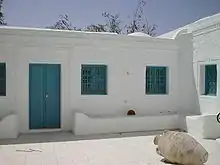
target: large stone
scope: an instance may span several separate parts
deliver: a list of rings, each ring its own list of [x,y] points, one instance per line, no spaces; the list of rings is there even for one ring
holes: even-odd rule
[[[154,140],[154,144],[159,146],[156,149],[157,154],[158,154],[164,158],[163,161],[164,161],[168,163],[188,165],[201,165],[207,162],[208,160],[208,153],[204,147],[201,144],[188,134],[184,132],[181,132],[171,131],[166,130],[160,135],[155,136]]]

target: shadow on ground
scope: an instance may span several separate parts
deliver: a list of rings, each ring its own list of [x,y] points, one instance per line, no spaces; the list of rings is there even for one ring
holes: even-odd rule
[[[92,135],[85,135],[77,136],[73,135],[71,132],[58,132],[42,133],[38,133],[22,134],[16,139],[8,139],[0,140],[0,145],[19,144],[37,143],[54,142],[76,141],[89,140],[96,140],[116,138],[136,137],[139,136],[147,136],[156,135],[162,133],[162,131],[155,131],[151,132],[141,132],[123,133],[108,134]]]

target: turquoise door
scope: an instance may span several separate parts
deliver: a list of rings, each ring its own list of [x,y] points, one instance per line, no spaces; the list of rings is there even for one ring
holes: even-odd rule
[[[58,64],[30,64],[29,67],[29,125],[30,129],[33,129],[60,128],[60,65]]]

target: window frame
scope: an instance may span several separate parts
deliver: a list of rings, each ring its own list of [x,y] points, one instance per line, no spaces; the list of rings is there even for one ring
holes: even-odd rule
[[[210,63],[208,64],[201,64],[200,67],[200,95],[208,97],[215,97],[219,94],[217,92],[218,90],[218,65],[214,63]],[[214,93],[210,93],[210,89],[211,87],[208,88],[208,83],[207,81],[208,77],[207,72],[208,72],[207,68],[212,66],[215,66],[214,80],[215,82]],[[213,79],[213,74],[212,77]]]
[[[153,66],[147,65],[145,68],[145,95],[168,95],[168,67],[166,66]],[[157,91],[154,89],[153,91],[149,91],[148,88],[148,77],[147,73],[148,69],[153,69],[154,73],[153,78],[151,78],[153,82],[153,86],[156,86],[158,87],[156,88],[160,88],[157,86],[161,86],[157,84],[159,83],[155,84],[157,85],[154,84],[159,81],[157,80],[161,78],[156,75],[157,74],[156,72],[157,68],[158,70],[160,69],[164,69],[164,80],[163,84],[164,88],[163,90],[164,90],[163,92]]]
[[[108,66],[103,64],[81,64],[81,95],[108,95],[107,81],[108,79],[107,80],[108,75],[107,77],[108,72],[107,69],[108,71]],[[101,79],[101,81],[104,81],[102,85],[104,85],[104,87],[103,91],[93,91],[87,87],[87,90],[85,90],[83,86],[83,81],[86,80],[82,77],[84,76],[83,73],[83,69],[85,68],[92,69],[97,68],[101,69],[104,73],[104,76],[102,77],[97,76],[98,79]],[[93,82],[93,84],[95,84],[98,82]],[[96,80],[92,80],[90,81],[94,81]],[[105,70],[102,70],[103,69]]]
[[[7,95],[6,82],[6,76],[7,78],[6,73],[6,62],[0,62],[0,69],[3,65],[4,69],[3,73],[4,71],[3,76],[4,77],[0,77],[0,81],[3,81],[4,87],[3,86],[4,90],[3,88],[3,93],[0,93],[0,97],[5,97]]]

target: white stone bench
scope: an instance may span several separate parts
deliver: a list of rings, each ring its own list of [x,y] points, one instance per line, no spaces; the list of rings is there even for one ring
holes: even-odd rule
[[[18,136],[18,122],[17,115],[15,114],[9,114],[11,115],[6,115],[6,116],[1,118],[0,121],[0,139],[8,139],[17,138]]]
[[[218,123],[216,118],[217,114],[207,114],[207,115],[189,116],[186,117],[186,119],[187,131],[191,134],[197,137],[199,137],[207,139],[215,139],[220,138],[220,123]]]
[[[75,120],[73,124],[72,130],[75,135],[84,135],[95,134],[116,133],[128,132],[145,131],[161,130],[165,129],[176,129],[180,128],[179,115],[174,114],[174,115],[149,116],[132,116],[110,117],[90,117],[85,114],[81,113],[75,113]]]

